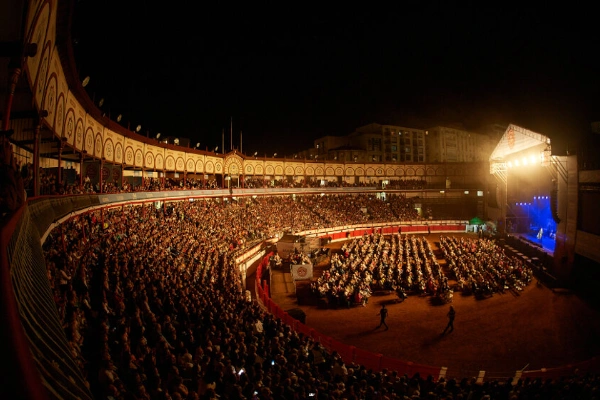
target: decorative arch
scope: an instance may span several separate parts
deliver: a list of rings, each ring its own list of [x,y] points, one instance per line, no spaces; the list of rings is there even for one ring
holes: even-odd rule
[[[114,161],[114,145],[112,139],[107,139],[104,145],[104,157],[108,160],[112,162]]]
[[[366,176],[374,176],[375,174],[375,169],[372,167],[367,167],[365,171]]]
[[[50,69],[50,65],[52,52],[52,43],[49,41],[45,41],[43,49],[41,53],[42,57],[39,66],[37,77],[36,75],[33,91],[38,102],[38,104],[43,104],[42,100],[45,92],[48,77],[48,73]],[[41,42],[36,42],[39,46]]]
[[[64,135],[67,139],[67,143],[72,144],[74,143],[75,129],[75,114],[73,109],[72,108],[67,111],[66,119],[65,120]]]
[[[226,174],[233,175],[240,175],[243,171],[243,166],[241,157],[236,154],[232,154],[234,155],[227,156],[224,162],[224,170]]]
[[[235,176],[240,174],[243,172],[241,168],[241,164],[235,163],[231,163],[227,166],[226,167],[225,171],[228,175],[233,176]]]
[[[315,168],[315,175],[322,176],[320,175],[324,175],[324,170],[322,166],[319,166]]]
[[[281,165],[277,165],[275,168],[275,175],[281,176],[282,174],[283,176],[283,167]]]
[[[124,155],[124,161],[126,165],[133,166],[134,164],[134,152],[132,147],[131,146],[127,146],[129,147],[126,147]]]
[[[394,168],[390,167],[389,166],[386,170],[386,175],[389,176],[393,176],[395,175],[395,171]]]
[[[436,171],[436,175],[441,176],[445,176],[446,174],[446,169],[445,167],[440,165],[440,166],[437,167]]]
[[[272,165],[267,165],[265,171],[266,171],[265,174],[268,175],[274,175],[274,169]]]
[[[44,2],[41,8],[38,9],[36,15],[32,16],[32,20],[26,42],[29,43],[36,43],[41,50],[38,54],[42,56],[36,55],[27,59],[27,66],[34,80],[32,87],[32,91],[36,96],[39,101],[42,91],[46,85],[47,74],[50,68],[50,59],[53,47],[52,36],[48,40],[50,27],[53,25],[50,21],[52,11],[50,2]],[[40,100],[37,104],[44,104]]]
[[[95,154],[94,149],[94,135],[93,131],[91,127],[87,127],[85,134],[84,145],[83,149],[86,150],[89,155],[92,156]]]
[[[264,175],[264,169],[263,165],[259,164],[257,164],[255,170],[257,175]]]
[[[164,170],[164,155],[160,153],[158,153],[155,157],[155,162],[154,160],[155,168],[155,169],[162,170]]]
[[[220,162],[216,162],[215,165],[215,173],[222,173],[223,171],[223,164]]]
[[[62,137],[64,119],[65,117],[65,102],[66,102],[64,94],[60,93],[57,98],[57,104],[56,108],[57,108],[54,122],[53,126],[55,134],[59,137]]]
[[[123,146],[122,144],[118,142],[115,147],[115,153],[114,162],[119,163],[123,163]]]
[[[204,172],[204,165],[203,161],[199,159],[200,160],[197,160],[195,164],[196,172]]]
[[[365,171],[362,167],[358,167],[355,172],[355,175],[359,176],[363,176],[365,175]]]
[[[338,176],[343,176],[344,174],[344,172],[342,168],[341,167],[337,167],[335,170],[335,175]]]
[[[205,165],[205,172],[210,174],[214,173],[214,163],[211,161],[207,161]]]
[[[355,175],[355,171],[354,168],[350,167],[347,167],[345,173],[345,175],[350,176],[351,176]]]
[[[254,173],[254,168],[251,164],[247,164],[245,167],[245,174],[248,175],[253,175]]]
[[[289,176],[294,175],[294,170],[291,166],[287,166],[285,170],[285,175]]]
[[[314,167],[310,166],[307,166],[305,172],[306,170],[305,174],[308,176],[313,176],[315,173]]]
[[[166,170],[173,171],[175,168],[175,160],[173,156],[172,155],[168,155],[165,160]]]
[[[135,166],[138,167],[143,167],[143,154],[141,149],[138,149],[135,153]]]
[[[79,120],[76,126],[75,141],[75,148],[79,149],[83,149],[83,135],[84,125],[82,120]]]
[[[297,166],[294,171],[295,175],[304,175],[304,170],[301,166]]]
[[[195,171],[195,164],[193,160],[194,159],[188,158],[186,166],[186,172],[190,173],[194,173]]]
[[[413,176],[415,175],[415,171],[414,168],[410,167],[406,169],[406,176]]]
[[[328,176],[333,176],[335,174],[334,171],[333,167],[327,167],[325,170],[325,175]]]
[[[48,122],[53,121],[56,115],[57,97],[58,93],[57,92],[58,83],[56,74],[52,73],[48,81],[47,87],[45,92],[43,104],[42,109],[44,109],[48,112],[48,116],[46,118]]]
[[[152,169],[156,168],[155,167],[155,158],[152,152],[150,151],[149,150],[146,154],[145,159],[145,168]]]
[[[175,164],[176,166],[176,170],[179,171],[183,172],[185,168],[185,162],[183,158],[184,157],[178,157]]]
[[[418,176],[424,176],[425,174],[425,168],[423,167],[417,167],[415,172],[416,172],[417,177]]]
[[[404,168],[399,168],[397,169],[396,170],[396,176],[403,176],[405,175],[405,171]]]
[[[94,154],[97,158],[102,158],[103,150],[102,135],[101,137],[100,133],[96,133],[95,135],[95,139]]]

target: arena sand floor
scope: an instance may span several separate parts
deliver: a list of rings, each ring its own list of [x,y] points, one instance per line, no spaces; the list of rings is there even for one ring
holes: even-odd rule
[[[480,371],[486,371],[486,376],[510,377],[515,371],[558,367],[590,359],[600,354],[600,313],[574,294],[564,290],[552,290],[534,280],[518,295],[508,292],[483,299],[455,292],[452,303],[456,311],[454,332],[441,335],[447,323],[448,304],[440,305],[433,304],[430,296],[411,296],[402,303],[395,303],[395,294],[373,295],[366,307],[354,306],[350,308],[322,309],[315,305],[299,305],[289,271],[274,269],[272,276],[272,299],[284,310],[299,308],[305,312],[307,325],[343,343],[387,356],[419,364],[448,367],[448,377],[460,378],[477,376]],[[379,323],[378,313],[382,303],[386,303],[389,311],[387,322],[390,330],[374,329]],[[447,270],[439,251],[439,235],[427,235],[440,264]],[[342,242],[330,244],[332,251],[340,249]],[[253,287],[254,275],[248,279],[248,288]],[[315,277],[319,276],[323,268],[315,268]],[[457,234],[474,238],[474,234]]]

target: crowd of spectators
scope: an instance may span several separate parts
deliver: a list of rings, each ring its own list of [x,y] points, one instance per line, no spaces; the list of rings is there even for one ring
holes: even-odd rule
[[[233,264],[231,254],[247,245],[256,236],[266,237],[274,227],[267,217],[286,208],[289,198],[279,197],[270,200],[239,202],[213,201],[180,202],[156,207],[152,205],[124,206],[82,214],[55,228],[44,244],[48,275],[70,347],[97,399],[413,399],[482,398],[517,399],[534,398],[570,398],[574,395],[590,398],[597,393],[599,380],[596,376],[581,376],[559,381],[523,380],[514,385],[509,381],[495,381],[478,384],[474,381],[402,375],[386,370],[375,372],[360,365],[344,363],[338,354],[328,352],[310,337],[299,334],[245,297],[240,277]],[[397,265],[400,258],[416,264],[430,261],[430,249],[417,237],[395,236],[393,241],[384,240],[379,234],[360,238],[344,247],[344,257],[367,260],[367,255],[379,246],[382,254],[372,265],[372,280],[383,286],[387,284],[385,264]],[[395,282],[408,282],[400,272]],[[437,276],[433,267],[430,275]]]
[[[372,292],[380,290],[394,291],[400,295],[407,293],[428,294],[434,296],[443,297],[450,289],[447,278],[437,261],[429,243],[424,237],[408,235],[394,235],[388,238],[378,233],[362,236],[344,244],[339,253],[333,253],[331,257],[331,266],[324,274],[311,284],[311,288],[316,295],[327,298],[331,306],[349,306],[353,304],[366,304]]]
[[[504,292],[507,288],[518,292],[531,282],[533,275],[532,269],[519,258],[506,255],[503,248],[497,245],[494,240],[485,238],[474,239],[468,238],[459,238],[451,236],[440,236],[440,246],[451,273],[457,282],[456,289],[465,293],[488,295],[499,292]]]
[[[58,183],[57,168],[40,168],[40,195],[57,195],[64,194],[68,195],[90,193],[124,193],[142,191],[189,190],[204,190],[221,189],[230,185],[220,184],[215,176],[204,179],[198,178],[194,175],[176,178],[164,177],[159,178],[153,177],[136,178],[130,177],[120,180],[107,179],[102,182],[91,182],[89,177],[85,176],[81,181],[78,174],[73,182],[69,182],[63,175],[62,182]],[[306,178],[294,179],[275,179],[250,176],[231,183],[231,188],[304,188],[367,187],[378,187],[381,183],[365,181],[354,183],[350,183],[345,180],[331,179]],[[427,187],[427,181],[420,179],[397,179],[389,181],[385,188],[392,189],[408,190],[415,189],[423,189]],[[25,183],[25,188],[28,193],[33,194],[33,181],[32,176]],[[31,176],[33,171],[31,165],[29,169]]]

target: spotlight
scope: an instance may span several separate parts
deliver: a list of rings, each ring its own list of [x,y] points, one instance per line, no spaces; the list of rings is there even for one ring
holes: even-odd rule
[[[83,79],[82,84],[82,86],[85,87],[89,84],[90,78],[91,77],[87,76]]]
[[[139,132],[141,129],[142,128],[141,125],[137,125],[136,129],[134,130],[137,132]]]
[[[508,163],[508,168],[512,168],[513,166],[512,162],[510,160]]]
[[[161,136],[161,133],[160,132],[156,134],[156,139],[159,140]]]
[[[196,148],[199,149],[200,147],[200,143],[199,141],[196,145]]]

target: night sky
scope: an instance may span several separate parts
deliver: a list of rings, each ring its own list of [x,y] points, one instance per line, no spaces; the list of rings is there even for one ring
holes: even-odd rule
[[[600,120],[600,78],[595,54],[600,46],[600,37],[593,11],[581,9],[572,13],[565,9],[492,8],[481,10],[419,5],[375,9],[370,6],[334,9],[305,5],[251,3],[251,7],[226,4],[206,6],[203,2],[180,2],[152,4],[136,2],[78,0],[73,27],[74,49],[80,77],[91,76],[87,91],[96,101],[105,98],[103,109],[114,117],[123,113],[125,126],[141,124],[143,133],[186,137],[205,148],[222,147],[222,133],[225,129],[226,150],[230,148],[230,121],[232,117],[234,147],[239,147],[240,130],[243,132],[243,152],[286,155],[312,146],[313,140],[324,135],[347,135],[359,126],[374,122],[425,129],[437,125],[461,126],[473,132],[490,123],[518,125],[551,137],[555,154],[575,148],[580,137],[590,134],[590,122]]]

